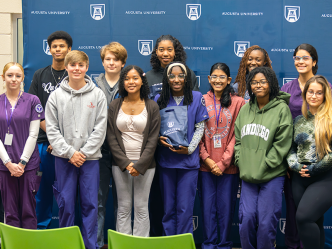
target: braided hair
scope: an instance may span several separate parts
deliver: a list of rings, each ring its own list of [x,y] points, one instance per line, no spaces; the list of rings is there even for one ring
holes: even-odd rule
[[[125,77],[126,78],[129,71],[133,69],[136,70],[139,75],[141,79],[143,84],[140,89],[140,98],[141,100],[145,100],[148,99],[148,96],[150,92],[147,79],[143,70],[139,67],[135,65],[128,65],[122,70],[121,71],[119,82],[119,95],[123,98],[129,95],[124,86]]]
[[[227,107],[231,105],[231,98],[230,94],[233,95],[235,94],[233,87],[229,84],[226,84],[228,85],[224,88],[220,101],[222,107]],[[216,63],[212,66],[210,72],[210,76],[216,70],[221,70],[228,76],[226,77],[230,77],[230,71],[228,66],[226,65],[228,64],[217,62],[219,63]],[[210,92],[211,90],[214,94],[214,90],[211,84],[210,85]]]
[[[251,88],[251,82],[253,78],[254,78],[256,74],[261,73],[263,74],[268,82],[269,86],[269,99],[270,101],[280,95],[279,91],[280,91],[278,80],[275,73],[272,68],[264,67],[259,67],[254,69],[250,72],[248,76],[247,85],[246,85],[250,98],[250,102],[253,103],[256,97],[252,91]]]
[[[235,79],[235,83],[238,83],[238,95],[242,97],[244,97],[246,90],[246,76],[248,73],[247,66],[247,62],[252,51],[257,50],[261,51],[264,55],[264,62],[263,67],[268,67],[272,69],[271,62],[271,61],[268,54],[265,49],[262,48],[257,45],[254,45],[247,49],[242,58],[240,64],[238,71],[238,73]]]
[[[154,48],[151,55],[150,62],[153,69],[156,70],[160,68],[161,66],[160,62],[156,53],[157,50],[160,42],[166,40],[172,41],[175,53],[174,61],[176,58],[176,60],[181,62],[184,64],[185,64],[187,56],[186,57],[186,53],[181,43],[174,37],[170,35],[161,35],[157,40]]]
[[[191,73],[189,69],[184,63],[180,62],[171,62],[171,63],[167,65],[163,74],[162,85],[162,90],[160,94],[160,96],[157,101],[157,103],[159,106],[160,110],[166,108],[169,102],[170,96],[172,95],[172,91],[169,84],[167,72],[171,66],[170,73],[172,72],[172,64],[176,63],[180,63],[184,65],[186,69],[187,73],[186,77],[185,78],[185,83],[183,91],[184,92],[184,96],[183,105],[189,105],[193,102],[192,87],[191,77]],[[183,73],[185,73],[183,69],[180,67]]]

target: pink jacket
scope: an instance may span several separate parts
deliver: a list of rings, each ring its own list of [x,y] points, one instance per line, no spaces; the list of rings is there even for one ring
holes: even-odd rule
[[[201,141],[199,145],[200,149],[200,162],[201,166],[200,169],[201,171],[210,172],[210,168],[204,164],[204,160],[209,157],[211,159],[216,162],[218,166],[223,173],[230,174],[234,174],[239,172],[238,168],[234,164],[234,152],[235,138],[234,129],[235,121],[239,112],[241,108],[245,103],[244,99],[240,97],[235,95],[231,97],[232,102],[230,106],[226,108],[222,108],[219,119],[218,132],[221,136],[221,148],[214,148],[214,144],[213,135],[216,134],[217,127],[216,122],[216,115],[214,103],[214,94],[210,91],[203,96],[205,100],[207,110],[210,118],[206,121],[205,126],[204,134]],[[216,100],[216,106],[219,113],[220,101]]]

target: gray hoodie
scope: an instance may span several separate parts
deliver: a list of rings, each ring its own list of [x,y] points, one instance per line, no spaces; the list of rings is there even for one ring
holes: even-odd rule
[[[86,75],[85,80],[87,84],[79,90],[75,90],[70,87],[68,83],[69,77],[65,77],[61,83],[59,88],[52,92],[46,105],[45,115],[47,136],[49,141],[53,148],[52,154],[55,156],[70,159],[76,151],[80,151],[86,156],[88,160],[96,160],[101,158],[100,148],[104,141],[106,133],[107,121],[107,107],[105,94],[100,89],[95,86],[90,77]]]

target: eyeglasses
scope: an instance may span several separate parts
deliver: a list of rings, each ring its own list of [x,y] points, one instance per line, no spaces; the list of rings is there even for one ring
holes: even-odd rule
[[[227,80],[228,77],[225,75],[219,75],[221,76],[214,75],[210,75],[210,80],[213,81],[217,81],[219,78],[220,81],[224,81]]]
[[[262,80],[260,81],[251,81],[250,84],[251,86],[255,86],[259,84],[261,85],[265,85],[269,83],[268,82],[267,80]]]
[[[323,96],[325,94],[322,92],[314,92],[310,90],[311,91],[307,91],[307,96],[309,97],[313,97],[315,94],[317,98],[319,98]]]
[[[299,62],[302,60],[305,61],[305,62],[310,60],[311,59],[313,58],[310,56],[301,56],[303,57],[297,56],[293,56],[293,60]]]
[[[176,77],[178,77],[178,79],[183,80],[185,79],[186,75],[184,74],[175,75],[173,74],[169,74],[168,77],[169,80],[175,80]]]

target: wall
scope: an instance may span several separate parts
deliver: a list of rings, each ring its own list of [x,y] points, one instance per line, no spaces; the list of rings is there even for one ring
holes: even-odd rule
[[[5,64],[9,62],[14,60],[14,36],[13,30],[14,30],[12,18],[14,14],[22,14],[22,0],[0,0],[0,7],[1,5],[0,12],[0,71],[2,76],[2,70]],[[2,82],[0,85],[0,94],[3,93]]]

